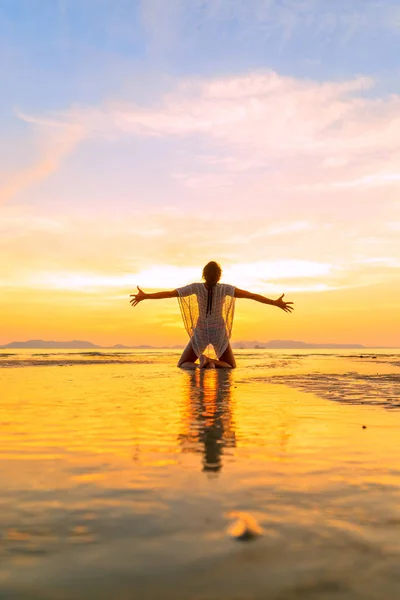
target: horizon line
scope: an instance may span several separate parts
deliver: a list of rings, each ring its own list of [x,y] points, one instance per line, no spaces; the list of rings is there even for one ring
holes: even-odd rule
[[[85,349],[90,350],[90,348],[99,349],[180,349],[185,347],[185,344],[163,345],[156,345],[143,343],[130,345],[117,343],[106,345],[96,344],[87,340],[55,340],[31,339],[30,340],[20,341],[15,340],[4,344],[0,344],[0,349],[56,349],[50,345],[55,345],[59,349]],[[244,349],[299,349],[303,348],[308,349],[316,348],[325,349],[371,349],[395,349],[400,348],[400,346],[376,345],[369,346],[359,343],[309,342],[305,342],[301,340],[279,339],[273,339],[266,342],[255,340],[239,340],[231,342],[235,350]],[[67,344],[63,347],[61,344]]]

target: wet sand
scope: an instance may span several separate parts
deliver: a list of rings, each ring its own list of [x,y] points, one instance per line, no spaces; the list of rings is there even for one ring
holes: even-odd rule
[[[98,599],[279,599],[388,599],[400,597],[400,410],[400,353],[379,351],[366,353],[239,351],[238,369],[231,372],[206,371],[183,372],[175,368],[176,352],[0,352],[1,425],[0,500],[0,598],[9,600]],[[251,514],[264,533],[252,541],[236,541],[227,531],[232,510]]]

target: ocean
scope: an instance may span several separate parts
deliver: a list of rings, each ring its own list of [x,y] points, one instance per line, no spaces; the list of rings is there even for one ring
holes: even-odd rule
[[[237,350],[237,370],[177,370],[178,350],[114,351],[0,350],[0,600],[23,600],[191,600],[394,599],[400,597],[400,350]],[[256,523],[257,535],[239,537],[230,526],[235,521]]]

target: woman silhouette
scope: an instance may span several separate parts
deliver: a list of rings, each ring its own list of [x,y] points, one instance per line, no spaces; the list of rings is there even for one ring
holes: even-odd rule
[[[195,363],[198,358],[200,368],[235,368],[236,364],[230,343],[234,313],[235,299],[240,298],[251,299],[261,303],[276,306],[286,312],[291,312],[293,303],[283,301],[284,293],[276,300],[272,300],[264,296],[246,291],[230,285],[219,283],[222,271],[218,263],[211,261],[203,268],[203,275],[204,283],[195,283],[173,290],[147,294],[138,287],[138,293],[131,295],[130,305],[135,306],[140,302],[147,299],[161,299],[177,297],[179,302],[185,327],[189,335],[190,339],[178,363],[178,367],[192,369],[198,367]]]

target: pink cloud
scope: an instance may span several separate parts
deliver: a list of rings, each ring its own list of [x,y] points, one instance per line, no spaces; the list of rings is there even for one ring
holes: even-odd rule
[[[60,122],[78,124],[91,136],[112,136],[125,135],[160,138],[206,137],[216,150],[214,155],[193,157],[193,171],[177,175],[191,187],[196,186],[206,174],[203,169],[209,169],[210,185],[229,185],[233,179],[225,179],[228,173],[244,173],[256,169],[284,169],[286,182],[311,183],[343,182],[378,176],[378,181],[384,166],[386,173],[395,173],[400,167],[400,96],[392,95],[381,99],[365,94],[375,83],[365,76],[342,82],[321,82],[282,76],[273,71],[207,80],[188,80],[181,82],[173,92],[161,98],[157,105],[143,107],[129,103],[112,103],[106,106],[79,108],[54,118]],[[388,159],[392,168],[387,172]]]
[[[55,121],[47,122],[18,113],[19,118],[31,123],[35,126],[36,143],[38,158],[32,161],[29,165],[21,167],[10,174],[3,175],[1,179],[0,196],[0,205],[11,199],[17,194],[32,185],[44,179],[56,170],[64,157],[70,153],[82,136],[82,130],[80,126],[71,124],[61,124]]]
[[[307,184],[325,184],[335,181],[339,186],[346,186],[346,182],[370,177],[378,182],[400,169],[400,96],[392,95],[381,99],[365,94],[375,83],[369,78],[359,77],[349,81],[325,82],[296,79],[270,71],[208,80],[187,80],[180,83],[173,92],[162,97],[156,105],[143,107],[130,103],[111,103],[105,106],[78,108],[63,113],[34,121],[53,128],[77,127],[88,136],[117,138],[122,135],[159,138],[184,138],[196,136],[206,137],[211,145],[215,144],[215,154],[193,157],[193,173],[188,170],[174,175],[192,187],[196,187],[208,173],[211,185],[230,185],[233,180],[226,175],[250,172],[255,169],[284,170],[286,183]],[[49,158],[25,175],[30,181],[54,168],[54,159]]]

